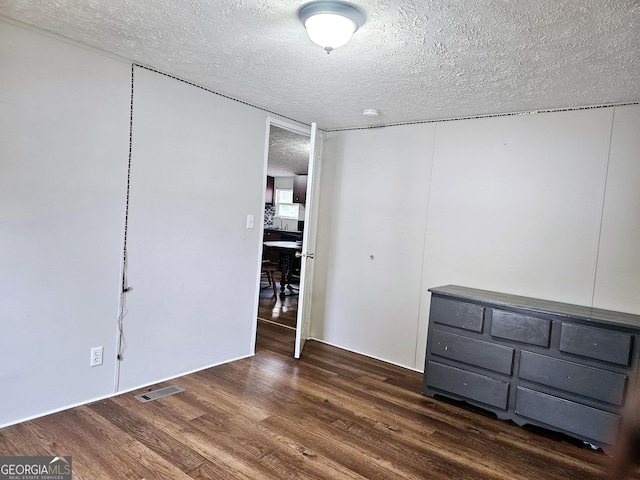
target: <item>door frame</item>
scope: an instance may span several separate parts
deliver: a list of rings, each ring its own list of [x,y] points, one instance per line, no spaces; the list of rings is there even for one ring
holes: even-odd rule
[[[258,260],[256,278],[256,286],[254,310],[254,320],[251,338],[251,354],[254,355],[257,336],[258,312],[260,296],[261,262],[263,251],[264,223],[266,192],[266,184],[269,155],[269,146],[271,126],[275,126],[306,137],[311,141],[311,126],[302,125],[289,122],[269,115],[266,119],[263,167],[263,173],[262,177],[263,181],[261,207],[259,221],[260,226]]]

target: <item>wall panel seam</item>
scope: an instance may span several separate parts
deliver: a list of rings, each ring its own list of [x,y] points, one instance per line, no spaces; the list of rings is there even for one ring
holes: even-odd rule
[[[606,196],[610,164],[613,134],[615,120],[616,108],[614,108],[611,117],[611,123],[609,135],[609,142],[607,151],[606,164],[604,175],[604,185],[602,191],[601,207],[596,250],[595,267],[594,266],[591,302],[591,307],[594,307],[599,262],[604,216],[606,201]]]
[[[431,162],[428,175],[429,175],[427,189],[427,197],[422,242],[422,251],[420,281],[420,288],[418,298],[418,316],[416,328],[414,350],[414,359],[413,364],[416,369],[420,368],[417,364],[418,359],[419,347],[418,343],[420,338],[420,328],[423,309],[422,294],[424,286],[425,267],[425,263],[427,239],[427,231],[432,182],[435,159],[437,126],[435,124],[432,139]]]

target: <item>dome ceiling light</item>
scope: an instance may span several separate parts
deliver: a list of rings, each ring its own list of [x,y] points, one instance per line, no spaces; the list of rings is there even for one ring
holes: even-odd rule
[[[344,45],[348,42],[353,34],[365,22],[365,17],[362,11],[353,5],[339,1],[329,1],[319,0],[303,5],[298,12],[298,16],[305,27],[308,35],[311,40],[322,47],[328,53],[335,49]]]

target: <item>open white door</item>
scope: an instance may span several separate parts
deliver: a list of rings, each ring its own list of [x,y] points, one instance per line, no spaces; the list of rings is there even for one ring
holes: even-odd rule
[[[309,337],[313,272],[314,258],[316,239],[318,185],[320,177],[319,173],[322,144],[322,135],[317,129],[316,123],[312,123],[311,130],[305,213],[305,225],[301,256],[300,282],[297,319],[295,349],[294,358],[300,358],[305,341]]]

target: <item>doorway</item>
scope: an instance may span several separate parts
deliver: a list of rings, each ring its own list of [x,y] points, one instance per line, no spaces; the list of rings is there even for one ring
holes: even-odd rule
[[[268,127],[268,141],[266,147],[266,181],[265,202],[263,218],[263,246],[258,308],[258,321],[272,323],[287,329],[296,330],[298,313],[298,304],[300,289],[301,258],[295,258],[295,245],[301,246],[304,240],[305,226],[306,191],[311,143],[310,131],[275,121],[270,119]],[[282,249],[286,244],[290,244],[291,250]],[[276,249],[274,242],[283,244]]]

